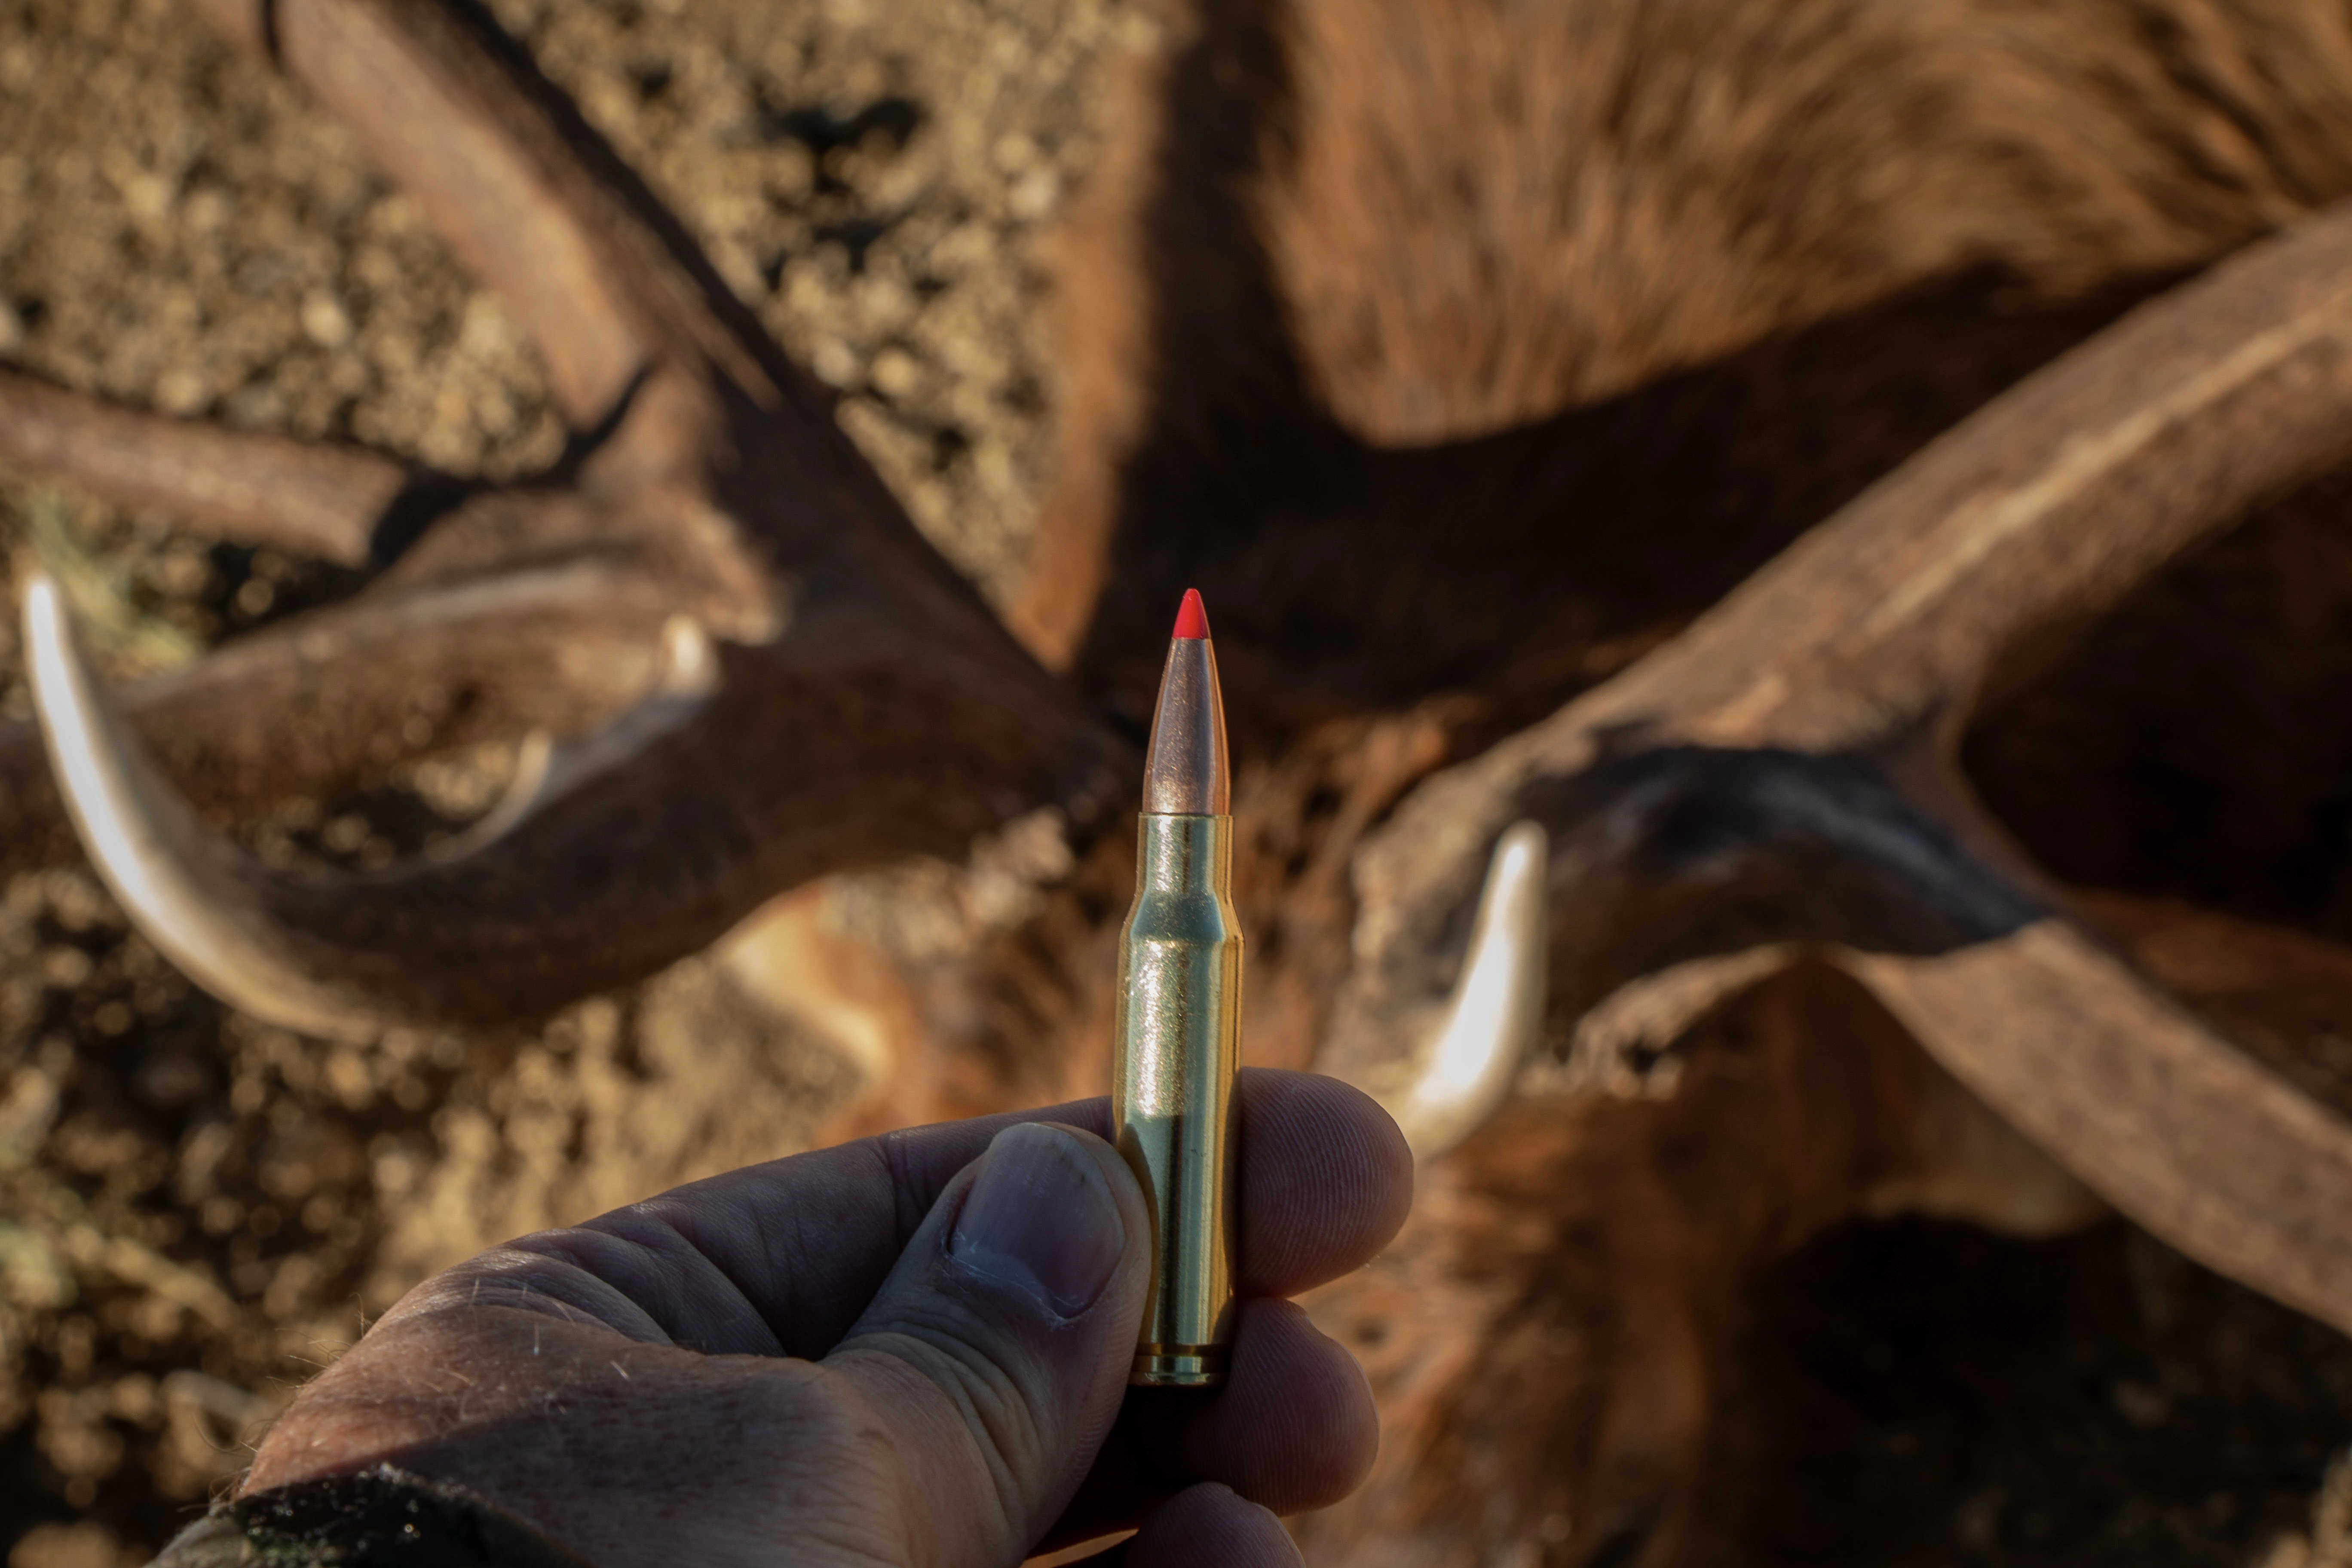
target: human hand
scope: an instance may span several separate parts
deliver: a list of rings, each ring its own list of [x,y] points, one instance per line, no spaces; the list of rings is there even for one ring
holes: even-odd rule
[[[1353,1490],[1372,1461],[1378,1423],[1361,1372],[1285,1297],[1360,1266],[1396,1232],[1410,1203],[1411,1159],[1396,1129],[1367,1098],[1330,1079],[1245,1068],[1237,1088],[1243,1135],[1237,1326],[1229,1383],[1213,1391],[1125,1386],[1150,1265],[1142,1190],[1109,1143],[1106,1100],[893,1133],[698,1182],[586,1224],[511,1242],[419,1285],[300,1395],[259,1447],[246,1492],[388,1464],[463,1484],[600,1564],[1013,1564],[1027,1554],[1139,1524],[1126,1567],[1268,1568],[1297,1558],[1274,1514],[1325,1505]]]

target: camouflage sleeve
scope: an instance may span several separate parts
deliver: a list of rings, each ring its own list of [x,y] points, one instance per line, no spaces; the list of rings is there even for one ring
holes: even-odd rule
[[[149,1568],[593,1568],[586,1561],[461,1487],[381,1466],[361,1474],[322,1479],[242,1498],[191,1526],[172,1542]]]

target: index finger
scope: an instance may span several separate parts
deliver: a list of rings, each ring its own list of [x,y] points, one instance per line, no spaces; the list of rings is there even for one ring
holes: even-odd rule
[[[871,1299],[948,1182],[984,1151],[998,1131],[1016,1121],[1052,1120],[1109,1137],[1108,1101],[1101,1099],[904,1131],[766,1163],[687,1185],[575,1227],[525,1238],[512,1248],[566,1258],[629,1297],[675,1342],[708,1352],[821,1356],[840,1339]],[[1244,1295],[1288,1295],[1330,1279],[1366,1262],[1400,1228],[1411,1201],[1412,1158],[1393,1123],[1370,1098],[1333,1079],[1274,1069],[1243,1068],[1237,1085],[1241,1172],[1237,1289]]]

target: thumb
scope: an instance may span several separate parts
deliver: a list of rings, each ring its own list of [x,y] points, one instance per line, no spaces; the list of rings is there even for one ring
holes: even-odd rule
[[[1065,1509],[1116,1418],[1124,1394],[1150,1269],[1150,1223],[1143,1192],[1120,1156],[1099,1137],[1057,1123],[1009,1126],[942,1194],[865,1314],[824,1364],[851,1385],[887,1435],[910,1563],[929,1565],[1017,1563]]]

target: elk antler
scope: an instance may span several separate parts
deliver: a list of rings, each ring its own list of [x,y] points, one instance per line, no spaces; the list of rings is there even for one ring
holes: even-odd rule
[[[576,449],[557,475],[502,489],[435,485],[425,507],[384,459],[296,451],[278,440],[174,429],[144,468],[125,476],[104,458],[140,416],[97,409],[12,377],[0,393],[41,412],[48,434],[13,440],[0,454],[150,502],[170,495],[216,526],[389,563],[353,602],[275,628],[131,694],[121,719],[82,666],[55,596],[37,582],[26,604],[37,704],[72,816],[106,879],[156,942],[238,1006],[310,1029],[364,1033],[390,1020],[513,1016],[646,973],[709,942],[777,889],[845,866],[912,850],[960,854],[974,834],[1045,801],[1089,813],[1120,753],[923,541],[832,419],[827,402],[730,295],[677,225],[470,0],[209,0],[226,30],[266,51],[348,122],[478,277],[503,295],[542,354]],[[141,755],[142,739],[215,809],[350,782],[452,739],[533,727],[584,740],[549,751],[530,788],[451,854],[370,875],[279,872],[211,835]],[[238,491],[221,478],[243,460],[351,488],[313,515],[298,489]],[[0,734],[0,818],[37,838],[45,802]]]
[[[2195,542],[2352,455],[2352,214],[2338,212],[2246,253],[2139,311],[1989,405],[1818,528],[1666,647],[1530,731],[1423,784],[1358,857],[1358,963],[1335,1012],[1327,1059],[1360,1076],[1408,1050],[1399,1025],[1435,995],[1486,850],[1505,824],[1527,816],[1550,834],[1554,1037],[1631,982],[1686,961],[1769,947],[1827,957],[1867,984],[1957,1078],[2117,1206],[2186,1252],[2345,1329],[2352,1320],[2352,1129],[2244,1056],[2086,935],[2054,892],[1974,807],[1955,763],[1958,730],[1975,700]]]

